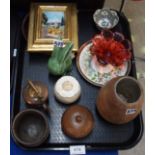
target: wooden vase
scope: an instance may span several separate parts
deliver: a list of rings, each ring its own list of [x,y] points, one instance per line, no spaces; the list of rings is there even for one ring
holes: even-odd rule
[[[122,76],[124,77],[118,77],[114,78],[111,80],[104,86],[100,89],[97,99],[97,109],[102,118],[114,124],[121,124],[126,123],[134,119],[140,112],[142,108],[143,102],[144,104],[144,91],[140,83],[135,79],[131,77],[127,76]]]

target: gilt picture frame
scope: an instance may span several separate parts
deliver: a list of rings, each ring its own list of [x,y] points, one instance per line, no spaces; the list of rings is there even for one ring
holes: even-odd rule
[[[72,51],[77,51],[78,49],[78,29],[77,16],[77,12],[76,5],[73,3],[43,3],[32,3],[31,5],[29,23],[28,40],[27,51],[30,52],[50,52],[53,50],[55,41],[60,40],[61,40],[65,43],[69,41],[73,42],[74,46]]]

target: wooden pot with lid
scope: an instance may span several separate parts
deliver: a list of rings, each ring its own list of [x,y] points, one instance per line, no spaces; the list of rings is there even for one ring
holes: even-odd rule
[[[114,78],[111,80],[104,86],[100,89],[97,99],[97,109],[102,118],[114,124],[121,124],[126,123],[134,119],[140,112],[142,108],[142,106],[144,102],[144,91],[140,83],[134,78],[128,76],[124,76],[122,77],[118,77]]]

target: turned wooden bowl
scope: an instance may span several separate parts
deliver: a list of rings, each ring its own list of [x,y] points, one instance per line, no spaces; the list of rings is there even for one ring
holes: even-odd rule
[[[45,115],[41,112],[37,110],[33,109],[29,109],[22,111],[16,115],[15,119],[14,119],[12,128],[13,134],[14,137],[17,142],[27,147],[36,147],[40,145],[45,142],[49,135],[49,127],[47,119]]]

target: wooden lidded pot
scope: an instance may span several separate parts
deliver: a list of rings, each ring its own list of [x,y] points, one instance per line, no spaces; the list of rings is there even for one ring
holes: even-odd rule
[[[144,102],[144,91],[140,83],[134,78],[128,76],[124,76],[122,77],[118,77],[114,78],[111,80],[104,86],[100,89],[97,99],[97,109],[102,118],[103,118],[108,121],[115,124],[121,124],[126,123],[134,119],[140,112],[142,108],[142,106]]]

